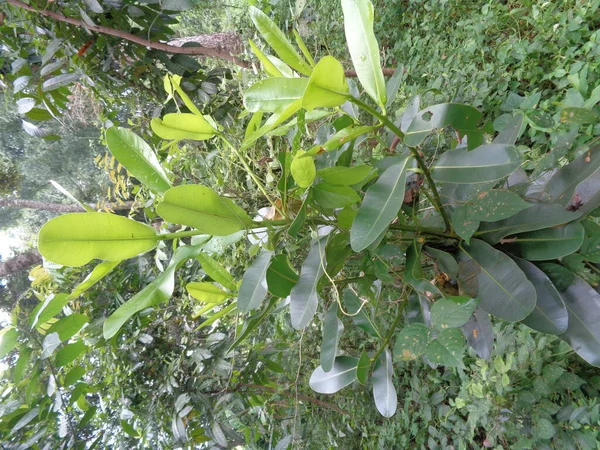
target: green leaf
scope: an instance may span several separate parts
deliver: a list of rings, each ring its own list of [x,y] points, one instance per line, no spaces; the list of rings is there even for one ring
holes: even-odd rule
[[[341,356],[336,358],[332,368],[329,372],[325,372],[321,366],[314,370],[310,378],[309,383],[310,387],[316,392],[324,394],[332,394],[349,385],[357,379],[356,370],[358,363],[358,358],[346,356]]]
[[[281,72],[273,63],[256,45],[252,40],[249,40],[249,43],[251,50],[257,57],[263,65],[263,70],[271,77],[282,77],[283,75]]]
[[[538,266],[550,279],[556,288],[561,292],[565,290],[573,283],[575,279],[575,275],[567,268],[562,265],[553,263],[539,263]]]
[[[5,328],[0,331],[0,358],[3,358],[15,348],[18,342],[18,338],[19,334],[16,328],[10,326]]]
[[[170,189],[164,196],[163,200],[157,207],[157,213],[167,221],[193,227],[204,233],[217,236],[226,236],[246,228],[246,224],[251,223],[251,219],[244,210],[237,206],[230,199],[221,197],[214,191],[206,186],[196,185],[182,185]]]
[[[470,246],[460,246],[459,260],[473,264],[466,264],[459,266],[459,282],[470,279],[472,283],[467,291],[461,292],[468,296],[481,298],[480,307],[485,311],[495,316],[508,321],[519,321],[525,318],[534,309],[536,302],[536,292],[534,287],[514,261],[503,253],[493,248],[484,242],[473,239]]]
[[[258,312],[252,315],[249,320],[245,321],[244,327],[237,337],[233,344],[230,346],[226,353],[228,353],[239,346],[240,343],[242,342],[257,328],[267,319],[271,311],[277,304],[279,300],[276,297],[271,298],[269,303],[260,313]]]
[[[116,335],[125,322],[138,312],[166,301],[170,298],[173,292],[175,284],[175,270],[182,264],[189,259],[196,258],[203,246],[199,245],[197,246],[181,246],[176,249],[167,268],[148,285],[129,300],[123,304],[105,320],[103,327],[103,336],[107,340]]]
[[[465,324],[469,319],[475,310],[478,302],[474,299],[467,297],[456,297],[450,296],[445,298],[441,298],[436,301],[431,308],[431,322],[433,327],[439,330],[450,328],[458,328]]]
[[[305,328],[312,320],[317,309],[318,302],[317,285],[319,280],[324,273],[325,267],[324,268],[325,261],[324,256],[326,238],[322,238],[313,242],[307,257],[303,264],[298,282],[292,289],[290,293],[290,306],[291,322],[293,327],[298,330]]]
[[[544,272],[531,263],[523,259],[515,258],[516,263],[536,289],[537,301],[534,310],[521,322],[529,327],[537,331],[550,334],[561,334],[567,330],[569,318],[567,310],[561,296],[550,280]]]
[[[451,126],[460,131],[462,135],[468,135],[473,131],[477,130],[477,126],[483,114],[476,109],[468,105],[452,103],[433,105],[418,112],[408,127],[405,134],[404,143],[411,148],[420,145],[430,132],[436,129]]]
[[[216,305],[224,302],[225,300],[234,296],[233,294],[224,291],[212,283],[208,282],[191,282],[186,285],[186,289],[192,297],[202,302]]]
[[[251,112],[272,112],[281,113],[293,103],[302,97],[307,89],[308,81],[306,78],[267,78],[256,83],[246,90],[244,94],[244,104],[247,110]]]
[[[298,53],[283,33],[272,20],[261,11],[252,5],[250,8],[250,17],[257,29],[265,40],[281,59],[287,64],[304,75],[309,76],[311,72],[311,68],[306,62]]]
[[[299,187],[306,188],[312,185],[313,182],[316,177],[316,169],[313,157],[302,150],[298,150],[291,164],[290,171],[296,183]]]
[[[565,206],[570,202],[577,189],[578,185],[596,173],[600,168],[600,157],[598,153],[600,146],[597,145],[592,147],[589,151],[577,158],[567,165],[559,169],[552,177],[546,185],[544,190],[538,196],[541,201],[552,203],[558,203]]]
[[[172,186],[168,178],[151,147],[140,137],[129,129],[117,127],[111,127],[106,132],[106,140],[108,148],[117,160],[137,179],[152,190],[160,194],[164,194]]]
[[[551,132],[555,125],[556,125],[553,118],[548,114],[542,111],[538,110],[533,110],[535,111],[530,111],[525,114],[525,118],[532,128],[542,131]]]
[[[204,117],[196,114],[184,113],[171,113],[165,115],[162,119],[158,118],[151,119],[151,127],[153,132],[161,138],[167,140],[178,140],[187,139],[200,141],[212,138],[217,132]]]
[[[86,264],[93,259],[99,259],[111,261],[120,261],[146,252],[154,248],[157,243],[157,236],[155,230],[149,226],[124,217],[105,213],[74,213],[60,216],[50,220],[40,229],[38,241],[38,248],[41,254],[47,259],[58,264],[77,267]]]
[[[468,244],[470,243],[470,239],[478,229],[480,225],[480,221],[471,216],[472,208],[468,205],[464,205],[454,209],[451,214],[451,221],[455,232],[460,237]]]
[[[59,368],[68,365],[76,359],[89,348],[81,341],[77,341],[77,342],[66,345],[57,352],[56,357],[56,367]]]
[[[507,219],[490,223],[482,223],[476,237],[483,239],[491,244],[495,244],[502,240],[506,236],[558,226],[572,221],[578,218],[578,214],[567,211],[561,205],[553,204],[538,203]]]
[[[371,173],[372,169],[370,166],[364,165],[357,166],[351,167],[336,166],[319,170],[317,173],[324,181],[335,185],[350,186],[359,183],[365,179]]]
[[[263,250],[257,258],[245,272],[239,292],[238,297],[238,309],[242,312],[247,312],[252,310],[258,308],[266,296],[268,290],[266,276],[273,254],[272,252]]]
[[[322,182],[315,185],[312,190],[313,199],[320,205],[325,208],[329,208],[333,209],[342,208],[352,205],[360,201],[360,196],[354,190],[347,186],[333,185],[326,182]]]
[[[97,265],[92,271],[75,289],[69,296],[69,299],[75,299],[90,288],[101,280],[111,272],[122,261],[107,261]]]
[[[230,313],[237,311],[236,303],[232,303],[214,314],[197,327],[195,330],[196,331],[211,325],[218,320],[224,317]]]
[[[508,120],[500,132],[493,141],[494,144],[501,144],[514,145],[523,131],[523,114],[518,114],[514,116],[510,116]]]
[[[480,358],[486,359],[490,359],[493,348],[494,338],[494,331],[488,313],[478,307],[470,318],[462,327],[462,331],[468,342]]]
[[[348,313],[355,324],[369,335],[373,337],[383,338],[382,337],[375,324],[371,319],[367,312],[368,302],[364,305],[362,300],[349,288],[346,288],[343,293],[343,301]]]
[[[371,361],[367,352],[363,350],[359,359],[356,370],[357,374],[357,378],[360,384],[365,385],[367,381],[368,375],[371,365]]]
[[[269,292],[274,295],[281,298],[285,298],[290,295],[292,289],[298,281],[299,277],[286,255],[281,254],[274,257],[267,271],[266,279]]]
[[[539,261],[557,259],[575,252],[581,247],[584,239],[584,230],[581,224],[577,222],[572,222],[564,226],[549,228],[526,233],[519,234],[506,240],[503,248],[513,254],[524,259],[532,261]]]
[[[322,335],[323,335],[321,346],[320,357],[321,368],[325,372],[329,372],[332,370],[337,353],[339,341],[344,329],[344,326],[342,322],[338,317],[338,304],[334,301],[326,314],[323,323]]]
[[[383,108],[386,103],[386,89],[382,70],[378,43],[373,30],[374,11],[372,3],[368,0],[342,0],[342,7],[344,18],[345,34],[352,61],[360,82],[369,96]]]
[[[397,407],[398,400],[396,391],[392,381],[393,377],[393,372],[392,357],[390,352],[387,348],[377,359],[373,373],[373,394],[376,407],[382,416],[389,418],[395,414]]]
[[[31,327],[34,328],[45,323],[57,314],[62,311],[63,307],[68,303],[70,299],[68,295],[63,293],[56,294],[51,294],[37,307],[33,311],[30,316],[31,318]]]
[[[368,190],[352,224],[350,235],[351,247],[356,252],[362,251],[375,241],[387,228],[396,217],[403,203],[405,189],[406,171],[410,158],[406,158],[402,162],[390,166]]]
[[[432,169],[432,176],[435,181],[460,184],[479,183],[498,180],[509,175],[517,169],[522,164],[522,156],[515,147],[501,144],[485,144],[470,151],[465,148],[448,151],[442,154]]]
[[[345,144],[352,141],[358,137],[375,129],[377,127],[371,126],[360,126],[350,125],[340,130],[333,136],[324,143],[315,145],[309,149],[308,154],[315,156],[323,151],[330,152],[339,148]]]
[[[315,62],[313,58],[305,44],[300,35],[296,29],[294,29],[293,32],[296,42],[299,48],[300,48],[303,55],[311,66],[315,67]]]
[[[77,366],[72,369],[66,374],[63,382],[64,386],[69,386],[74,384],[78,381],[86,374],[86,370],[82,367],[81,366]]]
[[[301,109],[303,100],[299,99],[288,106],[282,113],[275,113],[271,115],[264,125],[248,136],[246,136],[242,144],[241,149],[242,150],[249,148],[254,142],[280,125],[289,119]]]
[[[561,293],[563,299],[567,309],[569,317],[567,330],[562,334],[558,336],[567,342],[573,349],[580,356],[590,364],[600,368],[600,327],[597,326],[600,321],[600,295],[584,281],[580,277],[575,277],[575,282],[565,291]]]
[[[414,323],[404,327],[397,335],[394,348],[394,356],[399,359],[405,361],[412,361],[425,353],[427,346],[430,341],[432,336],[430,328],[423,324],[419,323]]]
[[[13,382],[17,385],[22,381],[26,370],[29,364],[31,355],[33,351],[31,348],[21,346],[19,350],[19,356],[13,371]],[[7,355],[2,355],[5,350],[4,344],[1,343],[4,341],[4,334],[1,334],[0,349],[0,354],[2,358]]]
[[[591,220],[586,220],[581,222],[582,226],[584,227],[585,233],[584,241],[581,247],[580,252],[581,256],[587,261],[599,264],[600,262],[600,226]]]
[[[434,340],[432,340],[427,346],[425,355],[432,363],[450,366],[464,367],[462,360],[463,353],[465,346],[464,338],[462,333],[459,329],[453,328],[443,330]]]
[[[137,439],[141,437],[141,435],[128,423],[124,420],[121,420],[120,423],[122,430],[128,435],[133,438]]]
[[[72,83],[80,79],[82,74],[76,73],[67,73],[58,75],[47,80],[42,83],[42,91],[46,92],[55,90]]]
[[[220,263],[206,253],[200,253],[197,258],[206,274],[215,281],[219,283],[228,290],[234,292],[238,289],[233,277]]]
[[[430,282],[426,280],[424,274],[420,261],[422,243],[413,240],[406,251],[405,281],[419,293],[434,293],[443,296],[440,290]]]
[[[314,68],[309,80],[302,101],[302,105],[306,110],[310,111],[316,108],[326,108],[339,106],[346,102],[349,95],[349,89],[346,80],[344,70],[340,62],[331,56],[324,56],[317,64]]]
[[[534,205],[525,201],[513,192],[502,190],[491,190],[489,191],[480,193],[474,201],[469,204],[469,215],[473,218],[480,221],[491,222],[506,219]]]
[[[61,341],[65,341],[69,339],[79,331],[85,324],[89,322],[89,317],[85,315],[81,314],[72,314],[62,318],[56,322],[47,330],[46,334],[58,333],[59,337]]]
[[[444,251],[430,247],[426,247],[424,250],[425,252],[436,260],[437,265],[440,272],[444,273],[451,279],[455,279],[457,275],[458,271],[458,264],[454,256]]]
[[[561,122],[578,124],[581,125],[589,123],[595,123],[600,121],[600,115],[593,110],[589,109],[573,107],[568,107],[561,110],[560,119]]]

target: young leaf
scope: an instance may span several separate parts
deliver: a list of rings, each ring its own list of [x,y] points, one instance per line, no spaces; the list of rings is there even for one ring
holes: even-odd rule
[[[313,242],[307,257],[302,267],[300,276],[298,282],[292,289],[290,293],[290,305],[291,323],[294,328],[299,330],[305,328],[312,320],[316,311],[318,303],[317,284],[324,272],[324,266],[325,262],[324,258],[326,238],[322,238]]]
[[[309,76],[311,72],[311,68],[306,62],[298,53],[283,33],[272,20],[256,7],[250,6],[250,17],[257,29],[265,40],[284,62],[296,70],[304,75]]]
[[[489,314],[478,307],[470,318],[462,327],[462,331],[468,342],[480,358],[486,359],[490,359],[493,348],[494,338],[494,334],[492,324],[489,317]]]
[[[518,150],[513,146],[494,144],[485,144],[470,151],[465,148],[451,150],[442,154],[432,169],[432,176],[435,181],[441,182],[465,184],[474,183],[480,183],[497,180],[509,175],[517,169],[522,163],[522,157]]]
[[[406,326],[397,334],[394,349],[394,356],[399,359],[405,361],[410,361],[415,359],[424,354],[432,336],[430,328],[421,323],[413,323]]]
[[[251,112],[270,112],[281,113],[293,103],[302,97],[307,89],[308,81],[306,78],[281,78],[267,78],[256,83],[246,90],[243,98],[246,109]]]
[[[233,203],[230,199],[221,197],[214,191],[206,186],[196,185],[182,185],[170,189],[164,196],[163,200],[157,207],[157,213],[167,221],[182,224],[193,227],[204,233],[217,236],[226,236],[246,228],[246,224],[252,221],[245,211]]]
[[[431,322],[434,328],[438,330],[443,330],[447,328],[458,328],[465,324],[469,319],[477,307],[477,300],[467,297],[454,297],[450,296],[445,298],[441,298],[436,301],[431,308]]]
[[[352,249],[356,252],[362,251],[375,241],[387,228],[392,221],[397,215],[403,203],[404,199],[406,172],[410,158],[406,158],[402,162],[390,166],[368,190],[353,222],[350,233]]]
[[[0,332],[0,358],[3,358],[10,352],[15,348],[18,343],[18,338],[19,334],[16,328],[9,326],[10,327],[3,328]]]
[[[149,226],[124,217],[105,213],[74,213],[60,216],[50,220],[40,229],[38,241],[38,249],[45,258],[58,264],[75,267],[84,265],[93,259],[101,259],[111,261],[118,261],[130,258],[153,249],[157,243],[155,230]]]
[[[341,356],[336,358],[332,368],[329,372],[325,372],[321,366],[313,371],[309,381],[310,387],[316,392],[324,394],[332,394],[340,390],[353,382],[357,379],[356,370],[358,363],[358,358],[346,356]]]
[[[345,34],[354,68],[362,85],[369,96],[383,108],[386,103],[386,89],[382,70],[378,43],[373,30],[373,23],[374,15],[372,3],[368,0],[342,0],[342,7],[344,18]]]
[[[97,265],[92,271],[75,289],[69,296],[69,299],[75,299],[90,288],[100,281],[112,271],[122,261],[107,261]]]
[[[256,45],[252,40],[249,40],[249,43],[251,50],[257,57],[263,65],[263,70],[271,77],[282,77],[283,75],[281,72],[273,63]]]
[[[360,197],[356,191],[347,186],[333,185],[326,182],[322,182],[315,185],[312,190],[313,199],[320,205],[325,208],[335,209],[342,208],[352,205],[360,201]]]
[[[356,370],[357,374],[357,378],[360,384],[365,385],[367,381],[368,375],[371,365],[371,361],[367,352],[364,349],[359,359]]]
[[[299,187],[306,188],[311,186],[316,176],[316,169],[313,157],[302,150],[298,150],[291,164],[291,173],[296,183]]]
[[[339,106],[344,103],[349,95],[349,89],[346,80],[343,67],[339,61],[330,56],[324,56],[314,68],[309,80],[303,97],[302,106],[309,111],[321,107],[325,108]]]
[[[233,292],[237,291],[237,286],[232,275],[217,261],[206,253],[200,253],[197,258],[206,274],[215,281],[227,289]]]
[[[534,309],[522,322],[534,330],[550,334],[560,334],[566,331],[569,319],[567,310],[561,296],[548,277],[539,269],[534,264],[522,259],[514,258],[516,263],[536,289],[537,299],[536,305]]]
[[[296,42],[299,48],[300,48],[303,55],[311,66],[313,67],[315,66],[315,62],[313,58],[305,44],[300,35],[296,29],[294,29],[293,32]]]
[[[338,317],[338,306],[336,302],[334,302],[326,313],[323,323],[322,335],[323,335],[321,346],[320,357],[321,368],[322,368],[324,372],[329,372],[332,370],[337,353],[339,340],[344,329],[344,326],[342,322]]]
[[[206,282],[191,282],[186,285],[186,289],[192,297],[202,302],[212,304],[218,304],[223,303],[227,299],[232,297],[232,294],[224,291],[212,283]]]
[[[504,244],[503,248],[514,255],[530,261],[539,261],[557,259],[575,252],[581,247],[584,239],[584,230],[581,224],[577,222],[572,222],[564,226],[550,228],[519,234],[507,240],[508,242]]]
[[[323,180],[331,184],[349,186],[359,183],[365,179],[372,171],[371,167],[366,165],[360,165],[358,166],[350,167],[336,166],[319,170],[317,173]]]
[[[519,321],[525,318],[534,309],[536,302],[536,292],[534,287],[514,261],[503,253],[493,248],[484,242],[473,238],[470,246],[460,246],[461,250],[459,255],[460,261],[468,264],[459,265],[459,285],[461,286],[462,294],[481,299],[480,307],[485,311],[495,316],[508,321]]]
[[[245,272],[239,292],[238,297],[238,309],[242,312],[247,312],[259,307],[268,292],[266,276],[271,260],[273,253],[268,251],[263,250],[257,258]]]
[[[565,291],[561,293],[561,295],[567,308],[569,317],[567,330],[562,334],[558,336],[567,342],[573,349],[580,356],[590,364],[600,368],[600,328],[597,326],[600,321],[600,295],[584,281],[580,277],[575,277],[575,282]]]
[[[168,178],[151,147],[140,137],[128,129],[117,127],[111,127],[106,132],[106,140],[108,148],[117,160],[137,179],[152,190],[160,194],[164,194],[167,190],[171,188],[171,184]]]
[[[462,360],[462,357],[465,346],[464,338],[461,331],[455,328],[451,328],[444,330],[432,341],[427,346],[425,355],[432,363],[450,366],[464,367]]]
[[[384,417],[389,418],[395,414],[397,407],[398,400],[396,391],[392,381],[393,377],[393,372],[392,357],[390,352],[387,348],[382,355],[377,359],[373,373],[373,393],[375,404],[378,410]]]
[[[151,127],[155,134],[161,138],[167,140],[180,140],[185,139],[201,141],[212,138],[217,132],[204,117],[200,115],[187,113],[171,113],[165,115],[162,119],[158,118],[151,119]]]
[[[286,256],[282,254],[274,257],[267,271],[266,279],[269,292],[274,295],[281,298],[285,298],[290,295],[291,290],[297,284],[299,277]]]

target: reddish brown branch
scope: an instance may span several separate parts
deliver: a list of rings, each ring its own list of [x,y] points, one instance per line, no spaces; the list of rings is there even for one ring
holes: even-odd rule
[[[62,213],[83,212],[84,210],[81,206],[77,205],[62,204],[56,203],[51,203],[39,201],[20,199],[0,199],[0,207],[15,208],[21,208],[43,210],[58,213]],[[133,202],[129,201],[121,205],[116,203],[108,204],[104,205],[106,207],[113,210],[127,210],[131,209]],[[103,205],[94,205],[90,205],[93,210],[101,209]]]

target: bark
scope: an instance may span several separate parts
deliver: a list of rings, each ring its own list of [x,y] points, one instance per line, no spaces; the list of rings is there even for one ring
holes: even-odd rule
[[[8,276],[26,270],[35,265],[42,263],[42,258],[37,250],[32,250],[32,251],[17,255],[4,262],[0,262],[0,278]]]
[[[237,33],[233,32],[223,32],[219,33],[205,34],[200,35],[180,38],[169,41],[168,44],[174,46],[180,47],[188,43],[192,43],[199,44],[201,47],[215,49],[232,54],[238,54],[243,52],[243,44],[241,36]]]
[[[86,211],[81,206],[77,205],[62,204],[20,199],[0,199],[0,207],[17,208],[23,208],[41,210],[59,213],[65,213],[82,212]],[[133,202],[129,201],[122,204],[106,204],[105,206],[113,210],[130,210]],[[102,205],[90,205],[91,208],[95,210],[102,209]]]

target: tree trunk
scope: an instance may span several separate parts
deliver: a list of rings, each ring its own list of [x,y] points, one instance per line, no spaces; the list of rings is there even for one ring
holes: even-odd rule
[[[38,201],[19,199],[0,199],[0,207],[19,208],[24,208],[48,211],[58,213],[62,213],[83,212],[84,210],[80,205],[73,205],[53,203]],[[105,206],[113,210],[130,210],[133,203],[131,200],[122,204],[106,204]],[[103,205],[90,205],[93,210],[101,209]]]
[[[37,264],[42,264],[42,257],[36,249],[31,251],[15,256],[4,262],[0,262],[0,278],[8,276],[25,270]]]
[[[221,52],[227,52],[231,54],[238,54],[243,52],[243,45],[242,40],[239,34],[235,32],[221,32],[219,33],[205,34],[194,36],[184,37],[172,40],[167,43],[170,45],[180,47],[188,43],[192,43],[199,44],[201,47],[219,50]]]

